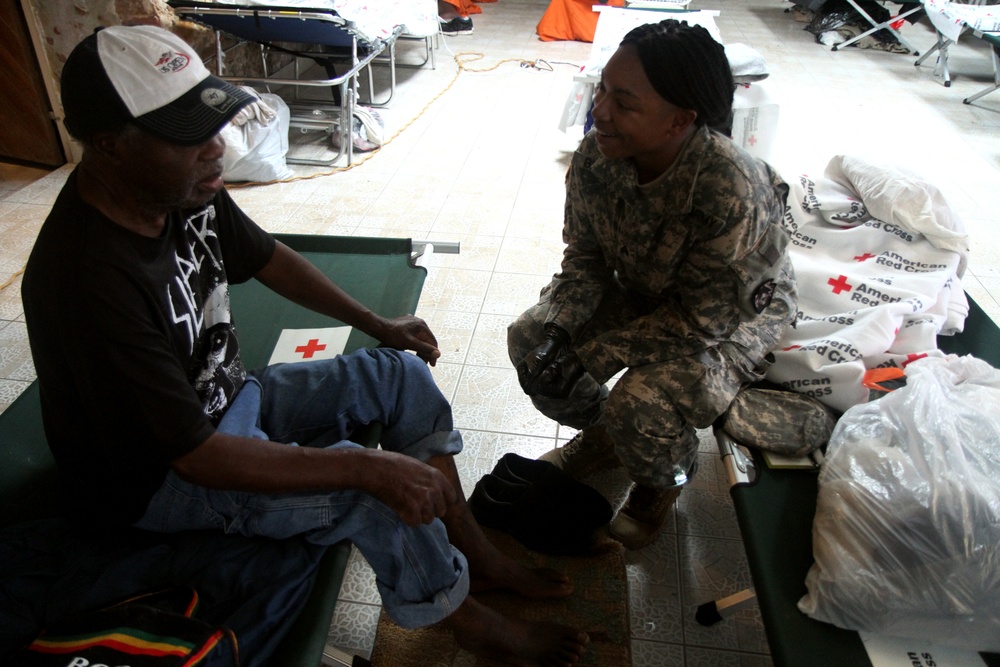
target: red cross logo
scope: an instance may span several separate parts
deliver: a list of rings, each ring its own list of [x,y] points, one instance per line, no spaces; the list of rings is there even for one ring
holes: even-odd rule
[[[907,355],[906,361],[902,362],[901,366],[905,368],[908,364],[913,362],[919,359],[928,357],[927,353],[915,354],[912,353]]]
[[[875,257],[875,256],[871,254],[866,252],[865,254],[858,256],[856,256],[852,259],[859,262],[863,262],[867,260]]]
[[[320,344],[318,339],[310,339],[306,345],[298,346],[294,349],[296,353],[301,353],[304,359],[309,359],[313,357],[315,353],[326,349],[326,344]]]
[[[756,136],[755,135],[751,135],[748,140],[748,144],[751,146],[755,146],[758,141]]]
[[[848,277],[841,275],[836,279],[830,278],[827,283],[833,288],[832,290],[837,296],[843,291],[849,291],[854,287],[846,282]]]

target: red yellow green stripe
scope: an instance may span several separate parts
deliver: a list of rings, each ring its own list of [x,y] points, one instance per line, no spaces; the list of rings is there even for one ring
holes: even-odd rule
[[[128,628],[116,628],[102,633],[52,639],[42,637],[34,641],[31,646],[34,651],[48,653],[68,653],[98,646],[102,646],[122,652],[134,655],[167,656],[187,656],[194,649],[194,644],[177,638],[158,636]]]
[[[191,667],[201,661],[207,654],[211,652],[225,634],[220,630],[214,633],[199,651],[192,655],[189,660],[184,663],[181,667]]]

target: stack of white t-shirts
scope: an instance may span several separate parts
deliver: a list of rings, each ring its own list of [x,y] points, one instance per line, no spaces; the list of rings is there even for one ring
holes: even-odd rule
[[[961,281],[970,248],[963,224],[936,188],[912,174],[893,167],[881,166],[851,156],[837,156],[829,163],[823,176],[788,179],[791,189],[784,224],[791,237],[790,249],[799,291],[799,310],[795,326],[788,329],[776,353],[767,378],[787,388],[807,394],[840,411],[868,400],[869,390],[861,383],[866,370],[878,367],[904,367],[912,360],[926,356],[943,356],[937,348],[936,335],[960,333],[969,309]]]

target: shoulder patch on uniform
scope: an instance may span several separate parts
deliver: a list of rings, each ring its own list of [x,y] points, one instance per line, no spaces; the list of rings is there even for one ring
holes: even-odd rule
[[[776,289],[776,284],[774,280],[768,280],[757,287],[752,296],[753,307],[756,313],[760,314],[771,302]]]
[[[761,250],[761,253],[772,267],[781,257],[781,253],[773,243],[769,243],[766,247]]]

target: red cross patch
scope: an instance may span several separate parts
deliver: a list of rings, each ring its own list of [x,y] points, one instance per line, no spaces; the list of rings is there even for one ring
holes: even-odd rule
[[[333,358],[344,351],[351,330],[350,326],[316,329],[284,329],[281,333],[270,358],[269,365],[280,363],[293,363]]]

